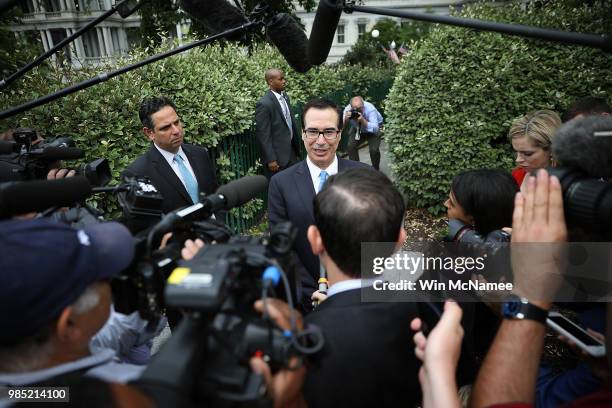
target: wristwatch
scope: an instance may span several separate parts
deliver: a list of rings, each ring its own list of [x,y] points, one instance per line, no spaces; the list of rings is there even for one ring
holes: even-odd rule
[[[545,324],[548,316],[548,312],[541,308],[532,304],[525,298],[514,295],[510,295],[503,304],[502,309],[502,314],[504,318],[521,320],[525,319],[532,320]]]

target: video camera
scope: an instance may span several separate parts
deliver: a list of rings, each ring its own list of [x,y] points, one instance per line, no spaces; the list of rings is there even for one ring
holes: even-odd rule
[[[263,238],[233,235],[225,225],[210,219],[211,214],[217,210],[241,205],[256,194],[266,182],[261,176],[240,179],[220,188],[218,193],[205,197],[198,203],[165,215],[159,222],[136,236],[136,257],[134,265],[113,281],[113,298],[128,300],[128,304],[114,304],[117,310],[127,312],[138,310],[142,317],[152,321],[168,308],[183,310],[182,319],[173,330],[173,335],[143,375],[141,382],[171,385],[173,389],[180,388],[183,396],[188,394],[189,400],[214,406],[241,403],[248,407],[263,400],[263,378],[251,372],[248,362],[253,355],[261,355],[275,371],[300,361],[304,355],[316,352],[322,347],[322,336],[315,330],[299,331],[294,322],[291,330],[283,331],[276,327],[267,316],[261,317],[253,310],[253,302],[261,298],[266,302],[271,297],[285,299],[291,307],[297,289],[297,274],[291,250],[296,233],[290,223],[278,224]],[[185,238],[202,238],[206,244],[191,261],[180,261],[180,249]],[[177,242],[155,251],[162,236],[168,232],[178,237]]]
[[[50,139],[42,139],[35,130],[28,128],[18,128],[13,131],[13,142],[2,142],[0,146],[0,182],[15,181],[23,181],[45,179],[50,169],[54,168],[57,162],[61,160],[71,160],[83,158],[83,151],[75,147],[73,140],[68,137],[58,137]],[[77,175],[84,175],[93,186],[105,186],[111,179],[110,168],[107,159],[96,159],[90,163],[84,164],[75,169]]]

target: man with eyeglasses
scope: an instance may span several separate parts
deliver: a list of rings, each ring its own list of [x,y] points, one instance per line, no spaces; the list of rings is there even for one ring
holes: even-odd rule
[[[320,265],[318,257],[312,253],[306,234],[309,226],[314,224],[313,199],[323,186],[328,177],[353,167],[370,167],[362,163],[338,158],[336,154],[343,124],[341,114],[336,104],[326,100],[311,100],[302,109],[302,138],[307,154],[307,159],[272,177],[269,185],[268,200],[268,209],[269,223],[271,227],[281,222],[289,221],[299,230],[293,246],[305,270],[301,271],[302,300],[301,304],[304,311],[310,311],[310,297],[317,288],[317,282],[320,276]]]

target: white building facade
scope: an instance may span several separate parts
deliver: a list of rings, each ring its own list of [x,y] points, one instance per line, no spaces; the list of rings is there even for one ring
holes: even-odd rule
[[[45,52],[111,8],[112,0],[23,0],[19,3],[24,12],[22,23],[9,28],[17,34],[37,32]],[[140,18],[137,12],[123,20],[116,12],[70,44],[67,57],[76,68],[86,65],[95,65],[126,54],[131,47],[140,44]],[[356,12],[351,14],[343,13],[341,17],[327,62],[336,62],[355,44],[359,37],[370,31],[377,21],[387,17]],[[449,13],[451,7],[459,7],[467,1],[454,0],[364,0],[367,6],[445,14]],[[316,9],[308,13],[298,6],[296,13],[306,27],[307,35],[311,31]],[[181,39],[184,33],[188,31],[188,23],[176,26],[176,32],[171,34]],[[401,22],[401,18],[393,18]]]
[[[391,17],[365,13],[361,12],[355,12],[350,14],[344,13],[341,16],[327,61],[331,63],[339,61],[346,53],[357,41],[359,37],[371,31],[373,26],[380,20],[388,18],[401,22],[409,20],[395,17]],[[437,14],[448,15],[452,8],[458,8],[469,1],[452,0],[365,0],[363,5],[371,7],[386,8],[401,11],[428,12]],[[313,12],[307,13],[302,7],[298,7],[296,15],[300,18],[302,23],[305,25],[307,34],[310,35],[315,16],[316,7]]]

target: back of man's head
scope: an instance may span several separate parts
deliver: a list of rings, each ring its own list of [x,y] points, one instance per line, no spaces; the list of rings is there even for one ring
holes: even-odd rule
[[[344,274],[353,277],[360,277],[361,242],[396,242],[403,227],[405,208],[402,196],[387,177],[382,173],[373,169],[360,167],[348,170],[329,178],[323,189],[314,199],[314,211],[315,223],[320,233],[326,252]]]
[[[160,110],[165,107],[168,106],[172,107],[176,113],[177,109],[174,103],[168,98],[164,96],[158,96],[144,99],[141,103],[139,109],[139,118],[143,126],[149,129],[154,129],[154,124],[151,117],[152,115]]]
[[[567,122],[578,116],[601,115],[608,115],[612,114],[612,109],[603,99],[589,96],[577,100],[569,106],[562,116],[562,122]]]
[[[126,227],[117,223],[105,223],[90,225],[78,230],[61,223],[45,219],[11,220],[0,223],[0,271],[0,310],[3,314],[0,336],[0,349],[19,346],[22,341],[36,335],[57,319],[66,307],[71,306],[77,313],[88,308],[87,293],[92,284],[109,279],[128,266],[132,259],[134,250],[133,239]]]

